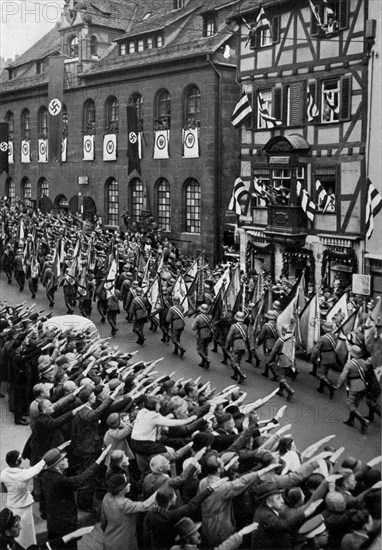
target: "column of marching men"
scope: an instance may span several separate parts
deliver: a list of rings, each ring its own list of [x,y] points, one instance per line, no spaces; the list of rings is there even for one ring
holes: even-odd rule
[[[25,424],[28,412],[32,433],[23,450],[10,451],[1,481],[9,486],[9,505],[1,515],[0,531],[10,545],[18,532],[17,542],[26,548],[35,543],[32,511],[33,498],[39,500],[41,516],[47,519],[48,534],[55,547],[75,547],[77,538],[86,532],[77,531],[77,507],[94,514],[93,505],[102,501],[102,525],[105,535],[104,548],[117,549],[129,538],[135,548],[170,548],[178,536],[179,547],[208,547],[295,548],[342,547],[341,539],[349,535],[349,546],[361,531],[360,543],[367,547],[378,539],[378,515],[364,503],[370,497],[374,505],[380,496],[378,460],[364,466],[350,456],[339,464],[342,448],[324,446],[329,441],[319,442],[310,455],[296,451],[291,434],[277,433],[285,409],[267,422],[261,422],[255,411],[276,393],[290,401],[295,392],[286,378],[294,382],[299,377],[294,358],[305,318],[316,303],[321,328],[311,349],[312,375],[319,379],[318,393],[329,392],[329,399],[346,381],[349,416],[344,422],[351,427],[358,421],[363,435],[380,411],[380,302],[363,304],[359,297],[324,288],[317,292],[301,278],[294,287],[284,279],[271,286],[262,274],[239,278],[240,284],[233,293],[226,273],[238,272],[238,267],[222,264],[212,270],[200,256],[196,261],[181,255],[166,239],[161,239],[156,227],[144,233],[112,232],[100,226],[81,225],[73,216],[57,217],[3,206],[2,269],[10,285],[14,278],[23,293],[26,279],[33,299],[43,284],[49,305],[53,310],[55,294],[61,286],[69,315],[78,306],[83,317],[90,317],[94,301],[103,322],[108,321],[113,335],[118,331],[117,315],[122,307],[137,336],[137,344],[145,345],[147,323],[153,339],[159,327],[163,344],[173,344],[173,353],[182,359],[186,351],[181,338],[189,315],[203,372],[211,367],[210,351],[223,353],[221,364],[230,366],[235,385],[217,393],[206,380],[172,380],[176,376],[157,376],[156,364],[132,363],[133,354],[123,354],[87,332],[51,330],[45,324],[53,312],[36,312],[33,305],[2,303],[0,308],[1,336],[1,380],[17,424]],[[256,372],[263,365],[262,375],[278,385],[272,393],[253,404],[245,404],[246,395],[238,385],[244,383],[249,368]],[[314,475],[330,479],[328,487],[304,485]],[[338,535],[339,518],[330,517],[341,509],[349,521]],[[310,457],[321,447],[326,447],[315,463]],[[34,478],[33,497],[26,488],[27,480]],[[29,458],[32,468],[21,468],[22,458]],[[26,485],[13,495],[16,480]],[[367,417],[361,413],[364,400],[369,410]],[[336,384],[332,373],[343,368]],[[295,490],[290,506],[288,488]],[[113,447],[102,453],[102,442]],[[299,472],[313,466],[307,477]],[[181,464],[188,455],[192,463]],[[357,519],[363,525],[352,529]]]

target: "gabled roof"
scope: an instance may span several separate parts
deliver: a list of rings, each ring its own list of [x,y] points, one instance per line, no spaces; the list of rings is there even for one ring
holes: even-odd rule
[[[129,22],[132,18],[136,9],[136,2],[129,0],[80,0],[78,11],[80,11],[81,17],[85,17],[87,15],[91,17],[91,24],[105,26],[117,29],[124,30]]]
[[[52,29],[30,48],[25,52],[21,55],[12,63],[8,66],[11,68],[17,67],[46,57],[51,54],[60,50],[61,40],[60,35],[58,31],[58,27],[56,26]]]

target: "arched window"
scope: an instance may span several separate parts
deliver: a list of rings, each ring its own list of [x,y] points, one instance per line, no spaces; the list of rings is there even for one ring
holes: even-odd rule
[[[62,133],[63,137],[67,137],[68,133],[68,115],[67,108],[65,104],[63,104],[62,107]]]
[[[77,36],[71,36],[69,39],[68,43],[69,49],[69,54],[70,58],[78,58],[79,54],[79,40]]]
[[[115,97],[111,97],[106,101],[105,116],[105,126],[106,132],[113,133],[118,133],[119,106],[118,101]]]
[[[12,178],[8,177],[6,180],[5,185],[6,195],[9,200],[10,200],[11,204],[13,204],[15,200],[16,195],[15,184]]]
[[[187,88],[185,93],[184,100],[184,123],[185,127],[191,127],[200,125],[201,98],[199,87],[192,85]]]
[[[92,99],[88,99],[85,103],[83,109],[83,133],[86,135],[94,135],[96,128],[96,115],[95,104]]]
[[[190,179],[186,182],[185,191],[185,210],[186,216],[185,231],[191,233],[200,233],[201,225],[201,218],[200,214],[201,208],[201,192],[199,183],[194,179]]]
[[[112,225],[119,225],[119,187],[118,183],[114,178],[110,178],[106,183],[106,189],[105,187],[106,195],[106,212],[107,224]]]
[[[21,139],[26,140],[30,140],[31,138],[31,122],[30,111],[27,109],[23,109],[22,113],[21,114]]]
[[[48,112],[46,108],[47,107],[41,107],[38,112],[38,126],[39,138],[43,139],[47,139],[48,135]]]
[[[8,131],[9,141],[13,141],[14,137],[14,116],[12,112],[10,111],[8,111],[5,116],[5,120],[8,124]]]
[[[97,51],[97,40],[96,36],[92,35],[90,38],[90,55],[93,56],[98,56]]]
[[[38,194],[39,198],[43,198],[45,196],[49,196],[49,186],[48,182],[45,177],[41,177],[38,183]]]
[[[143,99],[141,95],[142,94],[137,93],[130,95],[129,101],[129,105],[134,106],[135,106],[136,110],[137,110],[138,128],[139,131],[142,131],[143,127]]]
[[[131,215],[132,221],[138,222],[143,208],[144,196],[143,184],[141,180],[136,178],[131,181],[130,188],[131,210]]]
[[[169,182],[165,179],[161,179],[157,184],[157,213],[158,227],[166,231],[171,231],[171,207],[170,186]]]
[[[154,126],[157,130],[170,128],[171,124],[171,96],[167,90],[162,90],[157,93],[156,97],[155,112],[155,122]]]
[[[21,184],[22,198],[27,205],[31,205],[32,192],[32,188],[30,180],[26,177],[22,180]]]

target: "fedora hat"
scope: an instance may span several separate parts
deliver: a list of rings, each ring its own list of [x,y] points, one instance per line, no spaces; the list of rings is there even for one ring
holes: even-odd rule
[[[265,318],[271,320],[276,320],[277,316],[278,315],[274,312],[276,311],[268,310],[266,314],[265,313]]]
[[[206,314],[209,312],[209,308],[208,305],[203,303],[199,308],[199,311],[202,313]]]
[[[235,315],[234,319],[237,321],[239,321],[243,322],[245,319],[245,315],[242,311],[238,311]]]
[[[20,524],[21,519],[19,515],[14,514],[9,508],[4,508],[0,513],[0,534],[4,534],[6,530],[10,529]]]
[[[264,500],[273,495],[282,493],[283,491],[278,485],[276,482],[272,482],[270,481],[268,482],[264,482],[257,486],[256,489],[256,498],[259,500]]]
[[[121,420],[119,413],[115,412],[113,413],[111,413],[107,418],[107,422],[106,420],[108,427],[109,427],[113,429],[118,428],[120,424]]]
[[[175,539],[177,541],[181,541],[186,538],[196,533],[200,529],[202,522],[194,523],[192,519],[188,517],[184,517],[176,523],[175,527],[178,534]]]
[[[49,469],[53,467],[61,461],[67,454],[66,452],[62,452],[57,448],[53,448],[55,449],[51,449],[44,454],[43,459],[45,461],[45,465],[46,469]]]

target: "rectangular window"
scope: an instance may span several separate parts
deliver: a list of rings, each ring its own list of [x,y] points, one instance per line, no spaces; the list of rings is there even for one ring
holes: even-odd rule
[[[38,74],[38,75],[42,73],[42,63],[41,61],[37,61],[36,64],[36,74]]]
[[[163,46],[163,38],[162,34],[158,34],[156,37],[156,44],[157,48],[162,48]]]
[[[325,212],[331,213],[335,212],[336,208],[336,200],[337,178],[337,172],[335,167],[326,167],[324,168],[315,168],[313,177],[314,183],[312,186],[315,190],[316,194],[316,203],[319,209],[322,210],[325,208]],[[317,193],[316,182],[319,181],[323,189],[328,196],[327,198],[322,193],[322,197],[319,197],[318,191]]]
[[[139,53],[140,52],[144,51],[144,39],[142,38],[140,39],[138,39],[137,45],[137,49]]]
[[[262,27],[260,30],[260,47],[266,47],[272,45],[272,40],[270,27]]]
[[[171,214],[170,197],[170,193],[169,189],[165,186],[160,186],[158,190],[158,226],[166,231],[171,231]]]
[[[213,36],[216,32],[216,21],[215,14],[209,14],[205,16],[204,21],[204,36],[209,37],[209,36]]]
[[[256,168],[253,172],[254,179],[256,178],[257,182],[256,182],[258,186],[268,192],[270,187],[270,173],[269,169],[260,169]],[[261,199],[255,192],[252,196],[252,207],[265,207],[268,203],[263,199]]]
[[[349,27],[349,0],[326,0],[322,4],[315,7],[315,13],[312,12],[311,17],[311,35],[322,36],[329,36],[345,29]]]
[[[108,223],[111,225],[118,225],[119,221],[119,196],[118,183],[114,182],[109,184],[108,191]]]
[[[340,83],[339,78],[335,80],[328,80],[322,82],[321,93],[321,122],[327,124],[334,123],[339,121],[339,117],[340,107],[339,103],[340,99]]]
[[[186,232],[193,233],[200,233],[201,226],[200,213],[201,215],[200,206],[200,190],[199,186],[188,185],[186,195]]]
[[[258,102],[257,109],[257,129],[264,129],[268,128],[266,120],[262,115],[266,113],[272,117],[272,90],[270,89],[268,90],[261,90],[260,92],[262,100],[261,108]]]
[[[119,46],[119,54],[121,55],[125,55],[126,53],[126,43],[121,43]]]
[[[153,38],[151,37],[147,37],[146,42],[146,48],[149,49],[153,49]]]
[[[291,169],[273,169],[272,172],[272,184],[274,197],[276,204],[285,205],[290,205],[291,174]]]
[[[183,7],[183,0],[174,0],[173,7],[173,9],[179,9]]]
[[[128,50],[129,54],[135,53],[136,51],[136,46],[135,41],[130,41],[128,46]]]

